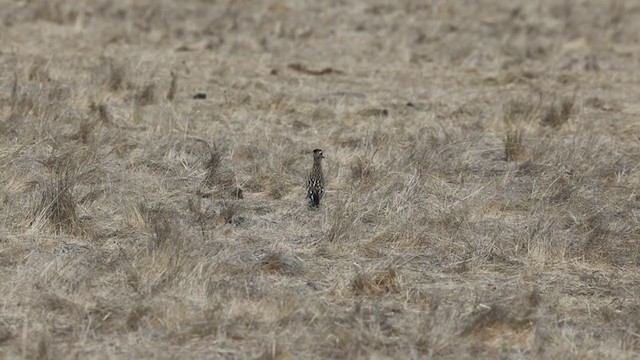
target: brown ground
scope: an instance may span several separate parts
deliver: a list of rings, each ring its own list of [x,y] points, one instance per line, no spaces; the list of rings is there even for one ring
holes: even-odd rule
[[[640,357],[640,4],[632,1],[456,1],[179,1],[157,0],[0,1],[0,355],[5,358],[75,358],[382,359],[449,358],[634,359]],[[319,211],[308,209],[304,189],[314,147],[324,149],[327,192]],[[192,99],[200,91],[207,99]]]

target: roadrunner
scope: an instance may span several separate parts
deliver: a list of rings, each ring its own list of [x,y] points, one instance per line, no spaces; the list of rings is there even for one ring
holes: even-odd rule
[[[310,201],[311,207],[319,207],[321,199],[324,193],[324,179],[321,162],[324,157],[322,150],[316,148],[313,152],[313,156],[314,162],[309,176],[308,183],[308,194]]]

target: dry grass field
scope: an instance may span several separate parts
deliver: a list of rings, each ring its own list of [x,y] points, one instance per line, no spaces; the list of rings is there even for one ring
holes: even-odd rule
[[[0,357],[39,359],[274,359],[636,359],[640,357],[640,5],[638,1],[381,0],[371,1],[93,0],[0,1]],[[305,188],[314,148],[324,149],[326,192],[319,210],[309,209]]]

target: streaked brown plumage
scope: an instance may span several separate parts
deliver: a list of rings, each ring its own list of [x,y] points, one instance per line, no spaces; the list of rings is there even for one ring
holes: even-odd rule
[[[322,159],[324,158],[322,150],[316,148],[313,152],[313,157],[314,161],[311,170],[308,181],[308,195],[310,202],[311,207],[319,207],[321,199],[324,193],[324,177],[322,169]]]

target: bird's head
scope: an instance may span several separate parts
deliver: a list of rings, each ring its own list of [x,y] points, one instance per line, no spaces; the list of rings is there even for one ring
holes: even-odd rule
[[[320,149],[315,149],[313,152],[314,158],[315,160],[322,159],[324,158],[323,151]]]

